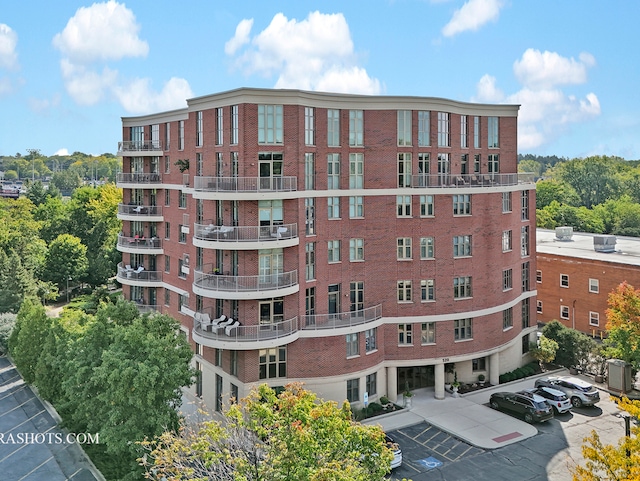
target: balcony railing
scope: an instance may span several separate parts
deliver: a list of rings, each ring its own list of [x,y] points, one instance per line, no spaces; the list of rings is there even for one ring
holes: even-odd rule
[[[144,314],[156,312],[160,312],[160,306],[156,305],[143,304],[143,303],[136,302],[136,306],[138,310],[141,314]]]
[[[162,216],[162,207],[160,206],[134,205],[136,204],[118,204],[118,214],[122,215],[139,216]]]
[[[522,183],[535,183],[535,174],[531,173],[513,173],[511,174],[420,174],[411,176],[411,185],[407,186],[415,188],[432,187],[481,187],[504,186],[516,185]]]
[[[382,304],[360,310],[338,313],[310,315],[305,315],[304,324],[300,328],[304,330],[315,330],[334,329],[344,327],[354,326],[363,324],[382,318]]]
[[[162,282],[163,278],[163,271],[150,271],[141,266],[137,266],[123,265],[121,262],[118,266],[117,277],[123,280],[130,280],[152,282]]]
[[[213,192],[259,192],[263,191],[272,192],[289,192],[297,190],[297,178],[292,176],[264,177],[208,177],[196,176],[194,180],[194,187],[196,191]]]
[[[194,237],[201,240],[225,242],[239,242],[272,241],[286,239],[290,239],[298,237],[297,228],[297,224],[288,224],[264,226],[218,226],[211,223],[194,224],[195,229],[194,233]]]
[[[298,284],[297,274],[297,270],[288,272],[258,275],[252,276],[240,276],[222,275],[214,273],[211,266],[204,266],[202,269],[194,271],[194,285],[202,289],[215,291],[230,292],[256,292],[272,290],[284,289]]]
[[[121,247],[125,247],[135,249],[162,249],[162,241],[159,237],[146,238],[138,235],[130,236],[119,235],[117,245]]]
[[[117,184],[160,184],[162,181],[162,174],[157,173],[136,172],[138,173],[117,173]]]
[[[143,152],[162,151],[163,149],[162,142],[158,140],[150,140],[148,141],[122,141],[118,142],[118,152]]]
[[[288,336],[297,331],[298,331],[298,317],[275,323],[247,326],[241,325],[232,327],[228,329],[224,327],[218,327],[209,323],[203,323],[194,317],[194,330],[200,335],[209,339],[230,342],[256,342],[275,339]]]

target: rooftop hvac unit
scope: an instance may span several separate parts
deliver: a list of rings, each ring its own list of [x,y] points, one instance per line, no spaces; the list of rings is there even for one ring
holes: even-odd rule
[[[593,237],[594,250],[597,252],[615,252],[616,240],[616,236],[612,235],[598,235]]]
[[[572,239],[573,233],[573,227],[569,226],[564,226],[562,227],[556,227],[555,230],[555,236],[557,240],[564,241],[568,241]]]

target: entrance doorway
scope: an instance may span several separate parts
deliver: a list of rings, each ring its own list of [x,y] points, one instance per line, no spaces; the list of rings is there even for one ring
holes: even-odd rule
[[[435,369],[433,365],[426,366],[406,367],[397,367],[397,392],[400,393],[408,389],[411,390],[427,387],[433,387],[435,384]]]

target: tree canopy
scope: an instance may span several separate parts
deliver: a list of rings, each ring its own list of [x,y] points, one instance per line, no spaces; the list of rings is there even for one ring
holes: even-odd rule
[[[609,357],[620,359],[630,363],[635,371],[640,370],[640,291],[626,282],[622,282],[614,291],[609,294],[607,314],[607,327],[608,334],[605,344]]]

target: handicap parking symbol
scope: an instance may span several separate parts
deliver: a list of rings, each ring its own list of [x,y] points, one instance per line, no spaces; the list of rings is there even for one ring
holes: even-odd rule
[[[439,467],[443,465],[443,463],[437,459],[433,457],[427,457],[429,458],[422,459],[417,461],[418,464],[424,467],[428,470],[433,469]]]

